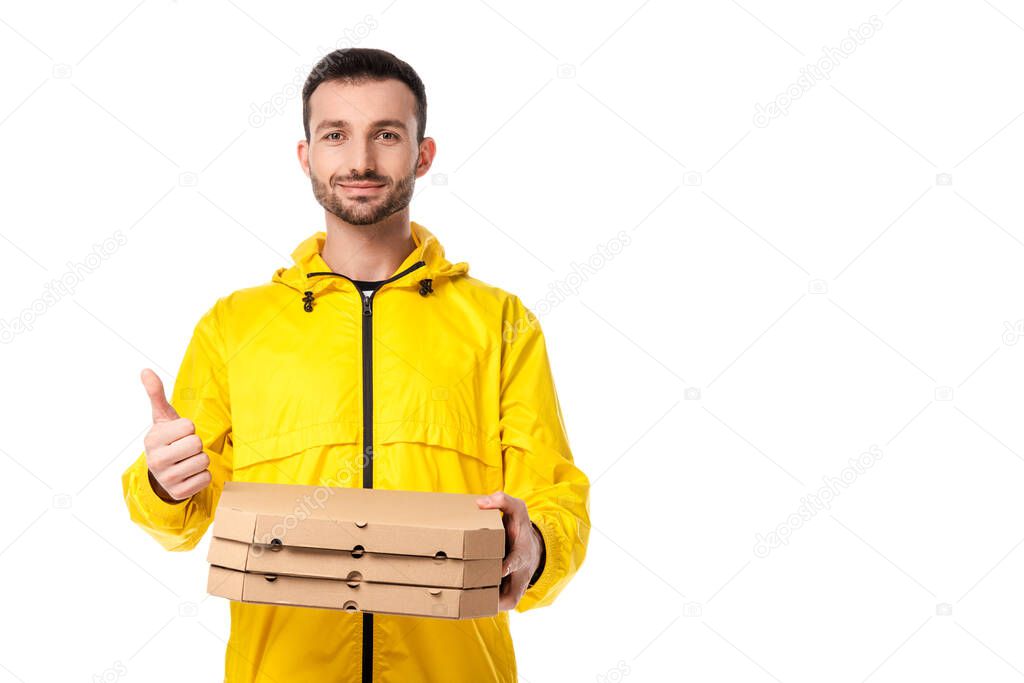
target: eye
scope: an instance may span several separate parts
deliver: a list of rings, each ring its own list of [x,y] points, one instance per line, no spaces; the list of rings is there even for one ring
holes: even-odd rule
[[[340,136],[340,132],[335,131],[335,132],[328,133],[328,134],[324,136],[324,139],[328,139],[336,140],[339,138],[334,138],[332,139],[331,136],[338,135]]]
[[[380,134],[383,135],[391,135],[393,140],[398,140],[399,136],[393,132],[389,131],[384,131]]]

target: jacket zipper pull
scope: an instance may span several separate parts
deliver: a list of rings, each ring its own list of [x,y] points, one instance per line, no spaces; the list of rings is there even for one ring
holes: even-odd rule
[[[371,297],[363,293],[363,316],[369,316],[372,314],[371,305]]]

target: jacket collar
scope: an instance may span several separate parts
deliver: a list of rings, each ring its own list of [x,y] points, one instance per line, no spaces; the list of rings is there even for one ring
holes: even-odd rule
[[[452,264],[446,257],[443,246],[435,236],[421,224],[410,221],[411,233],[416,246],[392,275],[401,273],[421,261],[425,265],[388,284],[388,287],[417,286],[422,279],[450,278],[469,273],[469,264],[465,261]],[[291,267],[281,267],[274,272],[272,281],[281,283],[300,291],[316,290],[328,285],[324,281],[332,282],[337,286],[353,286],[348,279],[323,275],[308,275],[312,273],[328,273],[332,271],[323,259],[321,254],[326,240],[326,231],[319,231],[304,239],[291,253],[294,263]]]

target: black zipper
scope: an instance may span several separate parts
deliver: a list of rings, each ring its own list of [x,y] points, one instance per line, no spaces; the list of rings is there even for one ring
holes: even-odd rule
[[[372,299],[383,285],[398,279],[425,265],[425,261],[418,261],[407,269],[383,281],[367,296],[352,279],[342,274],[331,272],[315,272],[307,274],[307,277],[321,275],[342,277],[352,282],[362,301],[362,362],[363,414],[363,472],[362,484],[363,488],[373,488],[373,402],[372,379]],[[373,683],[373,613],[362,612],[362,659],[361,666],[363,683]]]

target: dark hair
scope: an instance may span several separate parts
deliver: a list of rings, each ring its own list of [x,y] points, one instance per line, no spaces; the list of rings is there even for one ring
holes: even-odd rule
[[[309,99],[315,89],[321,84],[328,81],[340,81],[352,83],[390,79],[397,79],[408,86],[416,98],[417,142],[423,142],[426,123],[426,110],[427,106],[425,88],[419,76],[411,66],[385,50],[366,48],[348,48],[333,51],[321,59],[313,68],[308,77],[302,91],[304,129],[307,143],[310,139],[310,122]]]

